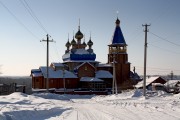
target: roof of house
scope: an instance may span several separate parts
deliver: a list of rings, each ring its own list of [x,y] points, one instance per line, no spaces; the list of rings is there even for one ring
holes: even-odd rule
[[[91,77],[83,77],[79,80],[82,82],[103,82],[103,80],[97,78]]]
[[[64,64],[55,62],[52,62],[51,64],[56,67],[64,67]]]
[[[54,71],[51,67],[48,67],[49,73],[49,78],[77,78],[77,76],[71,72],[70,72],[66,70],[65,69],[63,73],[63,70],[58,70]],[[42,66],[41,68],[40,66],[40,70],[41,70],[44,77],[45,78],[47,78],[47,73],[46,75],[47,71],[47,67]]]
[[[40,72],[38,73],[34,72],[36,73],[32,73],[31,76],[36,77],[42,77],[44,75]]]
[[[85,62],[94,63],[99,63],[99,61],[89,60],[77,60],[79,61],[75,60],[65,60],[67,61],[63,61],[63,63],[69,63],[74,62],[72,63],[79,62],[77,63],[83,62],[81,63]]]
[[[89,62],[85,62],[81,64],[74,69],[78,69],[85,64],[89,64],[91,67],[95,69],[95,67],[91,64]]]
[[[95,77],[98,78],[113,78],[113,75],[108,71],[103,70],[99,70],[98,72],[97,70]]]
[[[101,63],[97,66],[100,67],[112,67],[112,64]]]
[[[139,75],[135,72],[135,73],[131,71],[130,72],[130,78],[134,80],[142,80]]]
[[[32,68],[31,73],[37,72],[41,72],[41,70],[39,69],[33,69]]]
[[[180,84],[180,80],[169,80],[163,85],[167,86],[172,87],[176,85],[176,84]]]
[[[159,76],[157,77],[151,77],[147,79],[146,80],[146,86],[147,86],[157,79],[160,78]],[[143,87],[143,85],[144,81],[139,82],[135,87],[138,88]]]

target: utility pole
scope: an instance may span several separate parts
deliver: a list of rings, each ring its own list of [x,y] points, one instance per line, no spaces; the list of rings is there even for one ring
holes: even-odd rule
[[[46,87],[48,93],[49,91],[49,68],[48,70],[49,64],[49,42],[54,42],[52,38],[52,40],[49,40],[49,36],[50,37],[47,33],[46,37],[47,35],[47,40],[43,40],[39,42],[47,42],[47,62],[46,75],[47,75],[46,78]]]
[[[65,67],[64,69],[65,65],[63,68],[63,81],[64,93],[65,94],[66,87],[64,86],[66,86],[65,83]]]
[[[172,70],[171,73],[171,80],[173,80],[173,75],[174,75]]]
[[[145,27],[145,31],[144,29],[145,34],[145,38],[144,51],[144,76],[143,89],[143,95],[146,96],[146,68],[147,54],[147,32],[148,32],[150,31],[146,28],[149,26],[151,26],[146,24],[141,26]]]
[[[115,73],[115,69],[114,58],[114,54],[113,56],[113,77],[112,90],[112,94],[114,94],[115,81],[115,75],[116,77]]]
[[[117,94],[117,85],[116,76],[115,63],[116,62],[115,59],[115,54],[113,54],[113,83],[112,90],[112,94]]]

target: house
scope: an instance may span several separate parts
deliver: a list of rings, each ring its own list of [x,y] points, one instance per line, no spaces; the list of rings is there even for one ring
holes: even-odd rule
[[[176,93],[180,93],[180,80],[169,80],[163,85],[165,86],[165,90],[168,92]]]
[[[150,90],[153,90],[153,85],[157,84],[157,83],[161,84],[165,84],[166,82],[166,80],[160,77],[151,77],[147,79],[146,80],[146,88]],[[136,86],[135,84],[135,87],[140,89],[144,87],[143,86],[144,81],[139,82]]]

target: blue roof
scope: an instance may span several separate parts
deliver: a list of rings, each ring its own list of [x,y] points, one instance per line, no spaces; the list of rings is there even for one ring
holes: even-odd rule
[[[63,58],[63,61],[72,60],[88,60],[95,61],[96,57],[96,54],[94,53],[89,53],[88,50],[82,49],[77,49],[73,52],[71,51],[68,53],[64,54],[62,58]]]
[[[121,29],[119,25],[117,25],[115,29],[115,30],[112,40],[112,44],[125,44],[126,46],[126,43],[123,35]]]

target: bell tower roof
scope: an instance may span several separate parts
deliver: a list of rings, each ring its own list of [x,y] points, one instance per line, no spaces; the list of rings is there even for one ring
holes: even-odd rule
[[[117,19],[115,23],[116,23],[116,27],[113,35],[111,44],[114,45],[118,44],[122,45],[126,45],[126,43],[122,32],[120,26],[120,21],[117,17]]]

